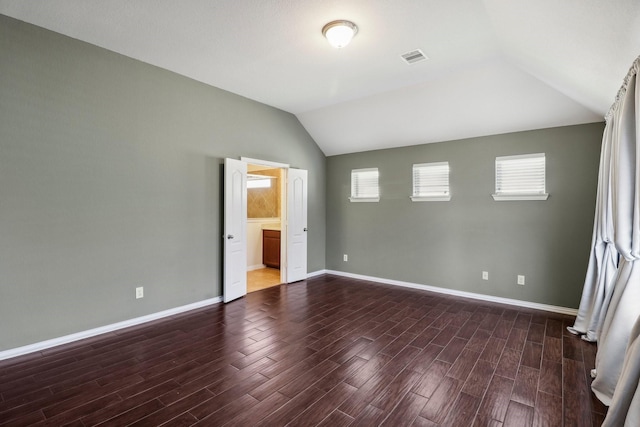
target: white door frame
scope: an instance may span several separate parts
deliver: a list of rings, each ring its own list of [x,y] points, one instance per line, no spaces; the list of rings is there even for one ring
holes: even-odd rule
[[[251,158],[245,157],[240,157],[240,160],[245,162],[246,163],[254,164],[257,165],[275,167],[273,168],[289,169],[290,165],[288,164],[269,161]]]

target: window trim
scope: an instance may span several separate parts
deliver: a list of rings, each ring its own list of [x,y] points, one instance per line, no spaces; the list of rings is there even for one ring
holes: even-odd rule
[[[546,157],[545,153],[534,153],[530,154],[505,156],[498,156],[495,160],[494,183],[496,188],[495,193],[492,194],[494,201],[517,201],[540,200],[547,200],[550,194],[546,192]],[[533,158],[540,158],[544,159],[544,188],[543,192],[527,192],[523,191],[519,192],[498,192],[497,188],[498,182],[498,162],[501,160],[507,160],[530,159]]]
[[[446,194],[432,195],[415,195],[409,196],[412,202],[444,201],[451,201],[451,192],[449,180],[450,170],[449,164],[448,160],[443,162],[436,162],[413,164],[412,167],[412,193],[416,192],[415,191],[415,171],[416,167],[423,167],[428,166],[435,167],[439,166],[446,165],[448,170],[447,173],[447,186],[448,190]]]
[[[379,175],[379,168],[362,168],[358,169],[351,169],[351,180],[350,184],[351,188],[351,195],[349,198],[350,202],[379,202],[380,198]],[[353,195],[353,179],[354,173],[361,172],[370,172],[372,171],[376,171],[378,175],[376,185],[377,183],[378,196],[374,197],[357,197]]]
[[[514,201],[537,200],[547,200],[550,194],[546,193],[539,194],[530,193],[532,194],[525,193],[520,194],[492,194],[494,201]]]

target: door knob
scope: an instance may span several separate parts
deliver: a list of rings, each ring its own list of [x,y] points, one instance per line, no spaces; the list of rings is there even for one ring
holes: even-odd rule
[[[234,236],[230,234],[230,235],[227,236],[227,239],[233,239],[234,237]]]
[[[302,230],[305,232],[307,232],[307,228],[306,227]]]

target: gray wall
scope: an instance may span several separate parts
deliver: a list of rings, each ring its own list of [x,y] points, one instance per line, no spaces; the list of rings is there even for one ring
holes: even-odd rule
[[[220,175],[223,158],[244,156],[286,163],[309,170],[309,235],[308,268],[310,272],[325,268],[325,206],[326,158],[293,115],[113,53],[0,15],[0,351],[215,297],[221,295],[221,226]],[[145,299],[134,300],[134,287],[145,286]]]
[[[329,157],[327,167],[327,269],[503,297],[574,308],[578,307],[588,260],[594,213],[600,145],[604,124],[595,124],[565,127]],[[546,152],[547,189],[551,197],[546,201],[493,202],[495,156]],[[412,163],[450,161],[451,202],[410,202]],[[379,203],[349,203],[351,168],[379,167],[381,198]],[[517,274],[526,275],[526,286],[516,285]],[[489,271],[489,281],[480,280],[482,270]],[[343,254],[349,254],[349,262],[342,262]]]

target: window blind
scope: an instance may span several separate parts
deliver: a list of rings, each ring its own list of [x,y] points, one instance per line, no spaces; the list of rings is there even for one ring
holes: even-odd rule
[[[368,168],[366,169],[354,169],[351,173],[351,194],[350,201],[379,201],[379,185],[378,183],[379,173],[377,168]]]
[[[437,163],[413,164],[413,189],[412,200],[416,201],[425,200],[450,200],[449,177],[449,162],[439,162]]]
[[[537,153],[524,155],[496,157],[495,166],[495,182],[496,188],[494,198],[501,196],[525,199],[547,199],[545,179],[546,170],[545,153]]]

